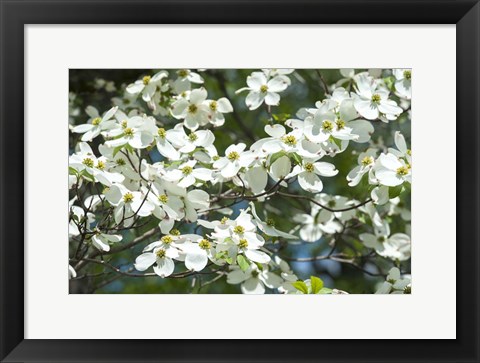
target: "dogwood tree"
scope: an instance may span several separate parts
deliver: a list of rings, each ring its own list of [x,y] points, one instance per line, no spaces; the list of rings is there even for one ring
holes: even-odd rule
[[[69,106],[70,140],[69,171],[69,250],[68,275],[71,293],[268,293],[293,294],[410,293],[411,240],[410,235],[410,193],[412,178],[412,154],[410,144],[412,71],[408,69],[352,69],[298,70],[290,69],[222,70],[161,69],[157,70],[71,70]]]

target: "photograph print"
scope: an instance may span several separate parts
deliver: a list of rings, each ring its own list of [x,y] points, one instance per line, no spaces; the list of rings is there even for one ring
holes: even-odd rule
[[[68,128],[69,146],[68,189],[69,256],[68,263],[69,293],[77,294],[411,294],[411,193],[412,171],[411,131],[412,69],[289,69],[285,68],[251,69],[153,69],[69,69]]]

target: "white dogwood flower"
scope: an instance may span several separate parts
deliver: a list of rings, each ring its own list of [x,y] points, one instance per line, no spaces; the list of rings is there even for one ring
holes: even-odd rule
[[[197,179],[203,181],[208,181],[212,180],[212,170],[205,168],[195,168],[197,161],[195,160],[190,160],[178,166],[178,168],[167,170],[164,176],[165,181],[174,182],[181,188],[187,188],[195,184]]]
[[[248,87],[242,88],[236,91],[237,94],[246,90],[250,91],[249,92],[246,98],[246,105],[251,110],[256,110],[264,102],[270,106],[277,106],[280,101],[280,96],[278,93],[282,92],[289,86],[291,82],[289,78],[283,75],[278,75],[269,80],[268,79],[264,72],[254,72],[249,76],[247,78],[247,83]]]
[[[213,126],[217,127],[222,126],[225,122],[225,118],[224,114],[233,112],[233,108],[230,102],[227,98],[223,97],[217,100],[207,100],[203,102],[208,106],[209,111],[208,116],[209,121]]]
[[[353,187],[358,185],[365,174],[369,173],[369,180],[370,184],[374,184],[376,182],[375,178],[373,174],[373,169],[377,152],[376,149],[371,148],[364,152],[360,153],[357,160],[358,165],[348,173],[347,178],[349,186]]]
[[[177,75],[178,75],[177,79],[173,82],[173,88],[177,94],[181,94],[183,92],[191,90],[191,83],[198,84],[203,84],[204,80],[199,74],[188,69],[182,69],[177,71]]]
[[[133,83],[128,85],[126,89],[127,92],[134,95],[141,94],[142,98],[145,102],[149,102],[151,100],[157,89],[157,87],[161,82],[163,78],[168,77],[168,72],[163,70],[152,76],[145,76],[140,80],[138,80]]]
[[[166,131],[166,139],[181,153],[187,154],[193,152],[197,148],[206,148],[212,145],[215,139],[213,134],[210,130],[206,130],[192,131],[187,135],[182,124],[177,124],[174,129]]]
[[[411,166],[402,159],[400,159],[393,154],[389,153],[387,154],[381,154],[377,160],[374,169],[375,176],[379,183],[386,186],[394,187],[402,184],[405,182],[411,183]]]
[[[112,118],[117,111],[119,107],[113,107],[109,110],[102,116],[100,116],[97,109],[92,106],[88,106],[85,111],[90,117],[86,124],[79,125],[73,128],[71,132],[79,133],[83,133],[81,140],[84,141],[91,141],[99,135],[103,131],[111,129],[115,124],[115,120]]]
[[[135,214],[141,217],[149,216],[154,211],[154,207],[150,201],[145,199],[147,198],[143,192],[128,190],[124,185],[116,183],[109,187],[109,190],[105,193],[105,197],[109,203],[115,206],[114,217],[117,224],[123,221],[125,226],[130,226],[133,222],[132,216]]]
[[[251,264],[249,268],[245,271],[242,271],[239,267],[232,266],[232,271],[227,276],[227,283],[232,284],[241,284],[241,290],[243,294],[264,294],[266,290],[265,287],[272,289],[278,288],[282,285],[283,281],[279,276],[271,272],[266,268],[260,270],[256,264]]]
[[[187,241],[182,244],[182,250],[186,253],[185,260],[185,265],[187,269],[195,271],[199,271],[203,270],[206,266],[209,260],[214,260],[215,248],[215,243],[206,237],[204,237],[197,235],[188,235]]]
[[[376,234],[366,233],[360,234],[360,239],[366,247],[373,248],[380,255],[389,259],[403,261],[410,258],[411,248],[411,237],[403,233],[396,233],[390,236],[390,228],[388,223],[385,220],[380,228],[374,228],[374,233]]]
[[[134,116],[121,121],[121,128],[109,134],[115,139],[106,141],[105,145],[116,148],[127,144],[136,149],[143,149],[151,145],[154,140],[154,134],[152,133],[154,126],[154,121],[150,118],[138,116]]]
[[[395,120],[404,110],[398,106],[395,101],[389,99],[389,94],[388,90],[379,88],[378,83],[371,77],[364,73],[361,73],[355,77],[356,83],[356,93],[354,93],[354,105],[359,114],[369,120],[379,119],[380,115],[385,115],[387,120]]]
[[[402,277],[400,271],[396,266],[390,269],[389,273],[386,278],[386,281],[382,283],[375,293],[376,294],[406,294],[411,293],[411,279],[406,276]]]
[[[165,235],[159,241],[151,243],[143,249],[143,253],[136,258],[134,267],[139,271],[145,271],[153,265],[154,272],[162,278],[170,276],[173,272],[175,267],[174,259],[178,259],[182,260],[180,246],[177,242],[180,240],[180,236]]]
[[[250,160],[246,159],[243,152],[247,146],[243,143],[240,143],[235,145],[231,145],[226,149],[224,157],[221,157],[213,163],[213,167],[218,170],[223,177],[227,179],[234,177],[238,173],[240,169],[248,164]]]
[[[412,94],[411,85],[412,69],[394,69],[392,74],[396,77],[395,88],[396,91],[399,96],[407,99],[411,99]]]
[[[180,98],[173,103],[171,112],[173,117],[177,119],[183,119],[185,127],[191,130],[196,130],[201,125],[206,125],[209,121],[208,116],[210,111],[209,106],[204,103],[207,98],[207,93],[206,89],[202,87],[203,88],[192,90],[187,98]]]
[[[110,244],[119,242],[123,239],[121,235],[115,235],[103,233],[97,232],[99,233],[95,233],[92,237],[92,243],[95,247],[101,251],[109,252],[110,248]]]
[[[289,177],[296,176],[298,177],[298,181],[301,188],[308,192],[315,193],[320,192],[323,188],[323,184],[319,176],[330,177],[337,175],[338,171],[333,164],[325,162],[315,161],[319,159],[308,159],[306,158],[302,160],[302,165],[296,165],[293,169]]]

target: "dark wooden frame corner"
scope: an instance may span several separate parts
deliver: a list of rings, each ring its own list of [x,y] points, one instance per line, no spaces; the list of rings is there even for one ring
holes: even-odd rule
[[[479,362],[479,203],[480,85],[480,5],[477,0],[390,0],[297,0],[242,0],[225,1],[213,0],[99,0],[95,1],[87,0],[0,0],[1,30],[0,148],[0,361],[5,362],[95,362],[179,361],[232,362],[320,362]],[[457,117],[456,121],[457,199],[457,340],[329,340],[265,340],[224,341],[156,340],[24,340],[24,177],[24,121],[24,25],[29,24],[71,24],[199,24],[203,23],[290,24],[456,24],[457,58]],[[447,288],[438,295],[453,292]]]

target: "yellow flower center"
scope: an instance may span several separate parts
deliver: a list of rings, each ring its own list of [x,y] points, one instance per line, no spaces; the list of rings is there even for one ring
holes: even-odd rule
[[[410,156],[412,155],[412,153],[411,149],[407,149],[406,153]]]
[[[369,156],[365,156],[361,161],[361,162],[363,166],[367,166],[372,164],[374,162],[373,157]]]
[[[408,174],[409,172],[409,168],[406,166],[400,166],[402,167],[397,168],[396,173],[401,176],[404,176]]]
[[[230,152],[227,156],[227,157],[230,161],[234,161],[239,159],[240,157],[239,153],[235,151]]]
[[[124,129],[128,127],[127,126],[128,122],[125,120],[124,119],[121,123],[121,127]]]
[[[202,239],[199,243],[199,247],[205,250],[207,250],[211,248],[211,243],[206,239]]]
[[[162,196],[161,194],[158,198],[160,202],[164,203],[164,204],[168,202],[168,196],[164,194]]]
[[[172,229],[170,232],[171,235],[174,236],[180,236],[181,233],[180,232],[178,229]]]
[[[105,163],[103,161],[99,160],[97,163],[97,168],[101,170],[104,170],[105,168]]]
[[[223,217],[220,222],[221,222],[221,224],[225,225],[226,223],[229,219],[228,217]]]
[[[184,166],[181,170],[184,175],[188,175],[192,173],[193,169],[191,166]]]
[[[381,96],[378,94],[373,94],[371,98],[371,101],[374,103],[379,103],[381,99]]]
[[[144,85],[148,85],[150,83],[151,77],[149,76],[144,76],[142,80]]]
[[[133,136],[134,132],[132,128],[130,128],[128,127],[124,129],[124,135],[128,137],[129,137]]]
[[[125,203],[129,203],[133,201],[134,197],[132,193],[128,192],[123,196],[123,199]]]
[[[332,122],[328,120],[324,120],[322,124],[322,128],[327,132],[329,132],[333,131],[333,124]]]
[[[239,234],[243,234],[245,232],[245,228],[242,226],[239,225],[235,226],[233,230],[235,232],[233,233]]]
[[[266,221],[266,224],[269,226],[273,227],[275,226],[275,222],[272,218],[268,218]]]
[[[189,134],[188,137],[191,142],[192,140],[192,142],[197,140],[198,138],[198,136],[194,133],[193,132]]]
[[[193,114],[197,112],[198,108],[195,104],[190,104],[188,108],[188,112]]]
[[[92,168],[94,165],[94,161],[90,158],[84,158],[82,162],[82,163],[88,167]]]
[[[216,155],[212,157],[212,160],[215,161],[219,160],[221,158],[217,155]]]
[[[346,124],[344,120],[340,119],[339,118],[336,122],[337,130],[341,130],[345,128]]]
[[[305,164],[304,168],[307,172],[311,172],[310,173],[314,171],[314,167],[313,163],[308,162],[308,163]]]
[[[102,120],[100,117],[97,117],[92,120],[92,125],[96,126],[99,125]]]
[[[185,78],[187,75],[188,77],[189,71],[185,69],[183,69],[178,71],[178,75],[183,78]]]
[[[157,258],[164,258],[166,255],[166,251],[163,249],[159,249],[156,253]]]
[[[291,135],[287,135],[283,137],[282,136],[282,141],[286,144],[290,146],[295,146],[297,142],[295,136]]]
[[[172,236],[168,235],[161,237],[161,241],[166,244],[169,244],[173,242],[173,240]]]
[[[262,85],[260,88],[261,93],[266,93],[268,90],[268,86],[266,85]]]
[[[120,166],[124,166],[126,163],[124,159],[120,158],[116,160],[116,164]]]
[[[243,249],[248,247],[248,241],[245,239],[240,239],[238,246]]]
[[[209,105],[209,107],[212,111],[216,111],[217,109],[217,102],[215,101],[211,101]]]
[[[405,79],[410,80],[411,80],[411,71],[409,70],[405,70],[403,73]]]
[[[166,130],[164,128],[160,128],[159,127],[158,132],[159,137],[164,138],[166,137]]]

